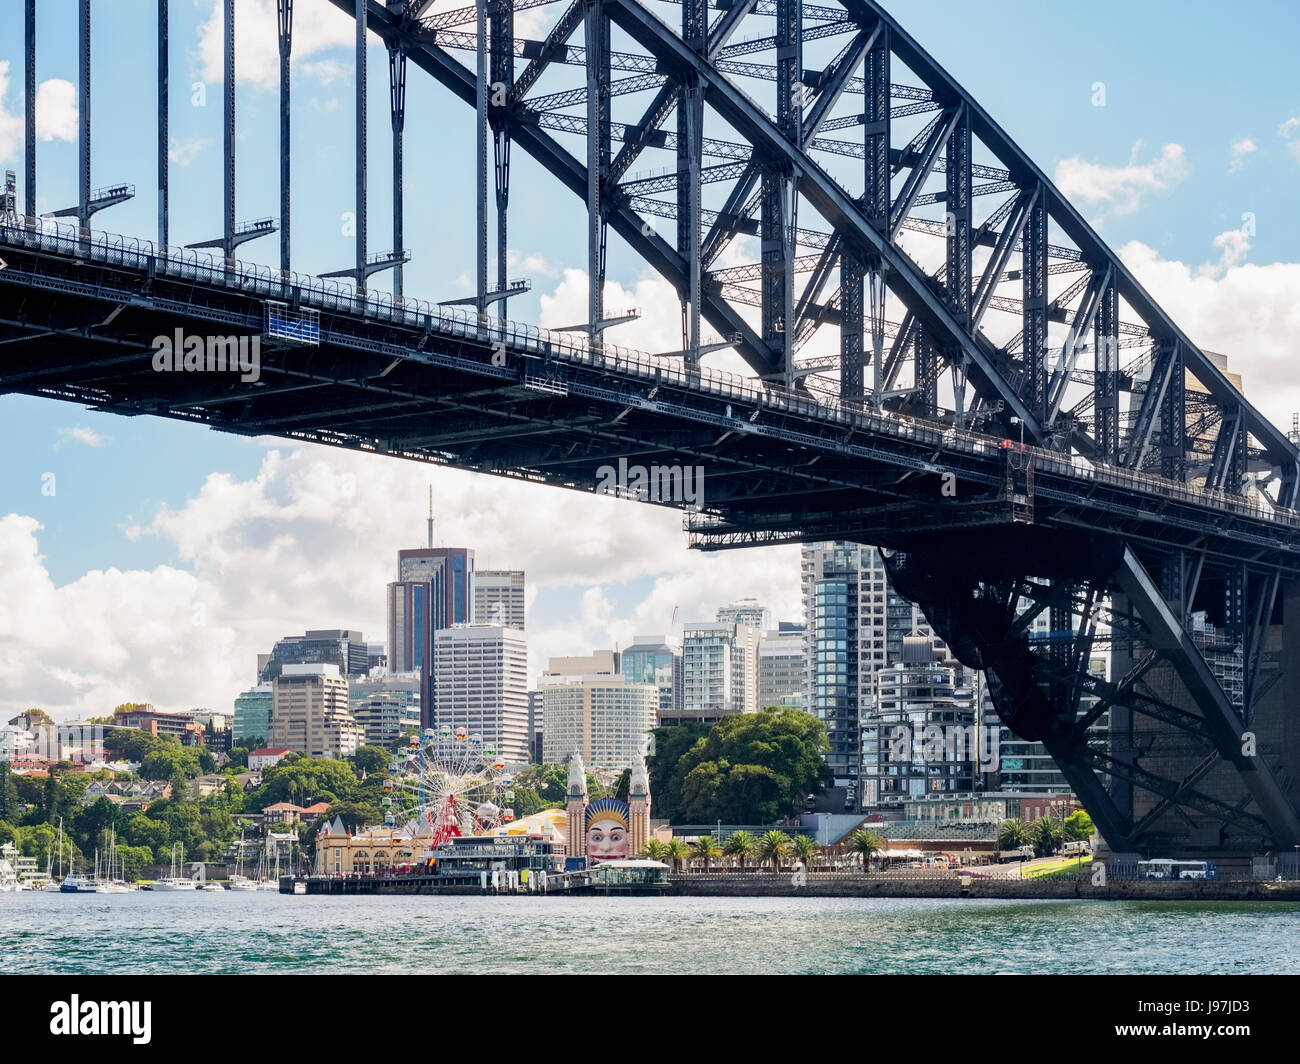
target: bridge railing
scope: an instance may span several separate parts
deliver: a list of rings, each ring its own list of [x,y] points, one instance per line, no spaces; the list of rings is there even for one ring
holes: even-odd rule
[[[746,403],[941,447],[960,447],[970,453],[983,454],[1013,445],[1011,441],[830,397],[816,399],[776,384],[721,370],[687,366],[684,361],[603,342],[593,347],[585,333],[555,332],[539,326],[480,315],[476,311],[411,299],[397,299],[382,290],[359,293],[347,283],[236,260],[226,261],[204,250],[156,245],[151,241],[77,227],[48,218],[19,217],[16,221],[0,220],[0,238],[7,245],[71,256],[238,291],[272,300],[295,300],[316,309],[357,315],[420,330],[435,330],[488,344],[501,342],[510,350],[575,362]],[[1025,445],[1037,471],[1088,480],[1156,497],[1212,507],[1300,529],[1300,511],[1263,505],[1224,491],[1203,491],[1171,479],[1114,466],[1098,466],[1081,457]],[[708,527],[707,516],[696,515],[694,528]],[[736,426],[743,432],[747,419],[738,416]]]

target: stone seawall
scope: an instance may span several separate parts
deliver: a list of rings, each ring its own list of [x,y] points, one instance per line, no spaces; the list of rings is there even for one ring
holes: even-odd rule
[[[1190,881],[1110,880],[1105,887],[1093,887],[1090,881],[1052,881],[1006,878],[972,878],[965,887],[956,876],[912,879],[888,877],[818,877],[814,874],[802,885],[794,887],[791,874],[732,876],[672,876],[667,893],[673,896],[697,896],[943,898],[1102,900],[1203,901],[1281,901],[1300,902],[1300,882],[1277,883],[1262,881]]]

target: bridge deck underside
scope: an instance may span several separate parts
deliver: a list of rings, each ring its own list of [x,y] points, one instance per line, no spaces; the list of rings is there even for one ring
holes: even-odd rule
[[[153,339],[262,334],[267,302],[245,284],[175,279],[144,268],[79,261],[75,256],[32,252],[0,232],[7,269],[0,272],[0,390],[61,398],[126,414],[152,414],[202,423],[223,431],[314,441],[590,491],[609,487],[608,467],[702,467],[701,494],[644,500],[682,508],[698,503],[696,545],[710,547],[844,537],[893,547],[962,527],[978,530],[1016,525],[1007,497],[1008,443],[917,420],[826,408],[796,394],[705,373],[693,377],[668,360],[631,365],[617,356],[499,340],[491,323],[428,317],[423,325],[377,319],[356,308],[322,308],[319,346],[293,345],[262,335],[258,381],[244,381],[237,372],[158,372]],[[1291,568],[1300,554],[1300,530],[1245,510],[1204,505],[1187,490],[1151,477],[1114,480],[1041,452],[1031,455],[1035,468],[1033,523],[1039,528],[1114,535],[1166,549],[1176,543],[1251,563]],[[306,294],[289,289],[274,293],[307,306]]]

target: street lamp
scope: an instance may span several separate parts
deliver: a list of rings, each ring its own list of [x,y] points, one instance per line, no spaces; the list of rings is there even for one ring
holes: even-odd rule
[[[1022,419],[1017,416],[1012,416],[1009,422],[1013,425],[1018,425],[1020,429],[1020,446],[1022,453],[1024,450],[1024,423]]]

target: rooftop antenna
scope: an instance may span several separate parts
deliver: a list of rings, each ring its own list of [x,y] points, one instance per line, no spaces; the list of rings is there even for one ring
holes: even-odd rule
[[[433,495],[432,484],[429,487],[429,512],[427,522],[427,545],[431,550],[434,546],[434,529],[433,506]]]

